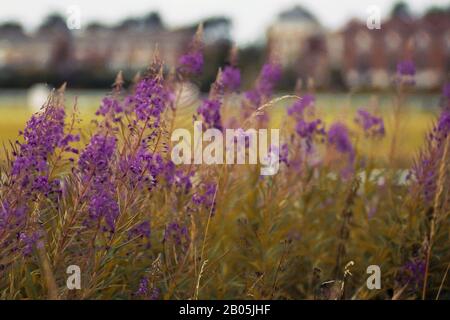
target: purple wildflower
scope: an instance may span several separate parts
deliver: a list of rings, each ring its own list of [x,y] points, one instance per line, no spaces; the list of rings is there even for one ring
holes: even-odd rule
[[[203,125],[207,128],[214,128],[222,130],[221,117],[220,110],[221,106],[221,102],[217,100],[205,99],[197,110],[197,113],[202,116],[203,121]]]
[[[414,77],[416,72],[415,66],[413,62],[409,60],[405,60],[400,62],[397,64],[397,81],[403,84],[408,85],[414,85],[415,83]]]
[[[344,178],[348,177],[352,174],[353,170],[353,165],[355,157],[355,152],[352,144],[350,138],[348,128],[344,124],[339,122],[334,122],[336,123],[332,124],[328,132],[328,141],[339,153],[348,155],[348,161],[345,165],[341,171],[342,177]]]
[[[160,295],[160,291],[159,288],[154,287],[153,290],[151,287],[148,278],[145,277],[140,280],[138,290],[133,294],[136,296],[140,297],[144,299],[155,300],[159,299]]]
[[[96,115],[100,115],[104,116],[109,113],[116,114],[117,114],[123,111],[123,108],[118,100],[112,97],[104,97],[102,101],[100,106],[97,112],[96,111]]]
[[[20,233],[18,237],[19,239],[19,244],[20,242],[23,246],[23,251],[22,251],[25,256],[30,256],[32,253],[35,246],[35,245],[39,246],[43,246],[43,244],[40,240],[42,236],[42,232],[36,231],[30,234],[23,232]]]
[[[276,82],[280,80],[281,76],[281,68],[279,64],[273,63],[266,63],[262,68],[256,84],[253,90],[248,91],[245,95],[248,100],[256,107],[260,106],[263,102],[263,101],[268,99],[272,95]]]
[[[181,66],[181,70],[186,73],[190,74],[197,75],[201,74],[203,67],[204,62],[203,55],[201,51],[193,51],[181,56],[179,62]]]
[[[213,183],[204,183],[197,189],[200,189],[200,191],[195,192],[193,196],[192,197],[192,201],[196,208],[200,207],[200,206],[205,208],[205,209],[214,213],[216,204],[215,201],[215,196],[217,185]]]
[[[204,63],[204,59],[202,49],[203,44],[202,43],[202,29],[203,28],[199,27],[190,45],[189,51],[180,57],[179,62],[180,66],[180,70],[184,73],[190,75],[197,75],[201,74],[203,67]]]
[[[358,109],[357,114],[355,121],[364,131],[367,136],[374,137],[381,137],[385,135],[385,129],[383,120],[381,117],[377,117],[371,114],[367,111],[363,109]]]
[[[149,283],[148,278],[145,277],[140,280],[138,289],[135,293],[136,296],[144,297],[148,296],[149,290]]]
[[[328,140],[330,144],[334,145],[337,150],[341,153],[353,154],[354,150],[352,144],[350,140],[349,133],[347,128],[344,124],[339,122],[334,122],[336,123],[332,124],[328,132]]]
[[[450,100],[450,82],[445,84],[444,85],[442,90],[443,94],[443,95],[446,99]]]
[[[91,183],[87,195],[89,202],[89,215],[91,220],[95,221],[99,221],[104,218],[108,227],[111,231],[115,231],[115,221],[119,214],[119,208],[115,196],[115,187],[113,181],[113,175],[111,165],[114,156],[116,145],[116,138],[112,136],[108,136],[101,134],[96,134],[91,139],[89,144],[80,156],[79,163],[79,167],[81,174],[82,183]]]
[[[309,94],[305,94],[305,95],[295,102],[292,106],[288,108],[288,115],[292,116],[296,118],[304,118],[305,116],[305,110],[309,108],[313,108],[315,103],[315,98],[313,95]]]
[[[15,181],[19,183],[23,189],[26,189],[30,192],[36,192],[46,194],[52,191],[58,190],[52,190],[48,180],[48,158],[54,152],[56,148],[62,145],[61,141],[68,144],[69,140],[64,139],[64,123],[65,113],[63,107],[48,106],[43,113],[31,116],[23,133],[24,143],[20,145],[20,149],[13,163],[12,171]]]
[[[403,60],[405,61],[400,61],[397,65],[397,74],[401,76],[414,76],[416,72],[415,66],[413,62],[410,60]]]
[[[316,119],[309,121],[307,119],[307,111],[310,111],[308,115],[313,115],[314,111],[314,106],[315,100],[314,96],[310,94],[306,94],[299,100],[294,103],[288,110],[288,114],[296,119],[297,123],[295,129],[297,134],[305,141],[307,153],[312,151],[314,137],[318,135],[325,135],[325,130],[322,122],[320,119]]]
[[[222,78],[221,80],[225,90],[230,91],[234,91],[238,90],[241,84],[241,77],[240,70],[237,68],[230,66],[226,66],[223,71],[222,74]]]
[[[426,148],[421,151],[417,160],[414,165],[411,173],[415,178],[417,183],[412,186],[418,188],[423,196],[425,201],[429,204],[433,201],[437,186],[437,176],[441,159],[444,155],[444,150],[445,142],[450,133],[450,107],[443,109],[436,123],[428,136],[426,144]]]
[[[130,109],[135,112],[138,119],[142,121],[147,121],[153,118],[158,126],[161,115],[165,109],[169,94],[158,77],[144,77],[137,85],[134,94],[127,97],[124,102],[127,106],[127,110]]]
[[[165,243],[169,243],[173,244],[178,247],[181,248],[182,252],[186,252],[189,247],[190,242],[190,238],[189,233],[187,227],[183,226],[183,227],[178,224],[179,223],[173,222],[168,225],[165,230],[164,235],[163,242]]]
[[[416,257],[409,260],[403,265],[397,278],[401,285],[406,285],[413,290],[417,290],[421,288],[423,284],[423,281],[425,273],[425,260],[418,257]]]
[[[129,233],[130,238],[133,237],[137,237],[150,238],[150,233],[151,233],[150,229],[150,225],[149,221],[144,221],[142,222],[130,230]]]

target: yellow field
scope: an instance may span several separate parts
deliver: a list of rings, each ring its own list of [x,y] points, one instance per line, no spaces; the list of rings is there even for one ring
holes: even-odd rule
[[[353,124],[356,109],[360,107],[367,107],[384,118],[386,129],[386,137],[380,141],[376,141],[365,145],[359,144],[360,150],[365,153],[370,153],[384,160],[389,153],[394,125],[394,95],[376,95],[358,94],[353,96],[341,94],[318,94],[316,103],[318,115],[328,124],[336,120],[344,121],[356,130],[358,130]],[[414,156],[423,143],[425,136],[437,114],[438,96],[432,95],[413,95],[408,98],[406,104],[402,106],[397,140],[396,159],[403,165],[410,164]],[[31,109],[24,107],[25,99],[20,95],[0,97],[0,143],[8,145],[10,141],[15,141],[19,131],[23,129],[27,120],[33,112]],[[100,103],[103,93],[98,92],[86,94],[69,92],[66,97],[66,106],[69,110],[77,98],[77,105],[83,121],[83,125],[88,125],[94,117],[95,110]],[[283,128],[287,121],[286,106],[292,103],[293,99],[287,99],[270,108],[271,122],[271,127],[280,127],[283,135]],[[188,125],[196,108],[188,107],[178,114],[178,125]],[[228,106],[229,109],[234,109],[234,106]]]

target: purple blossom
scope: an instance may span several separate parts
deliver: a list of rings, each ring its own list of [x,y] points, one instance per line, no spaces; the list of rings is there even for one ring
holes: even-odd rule
[[[189,74],[197,75],[201,74],[203,68],[204,60],[203,55],[201,51],[193,51],[181,56],[179,60],[179,64],[181,65],[181,70],[186,73]]]
[[[182,250],[185,253],[189,247],[190,243],[190,238],[189,233],[187,227],[183,226],[180,226],[178,223],[174,222],[168,225],[165,230],[164,235],[163,242],[166,243],[170,243],[176,246]]]
[[[443,94],[443,95],[446,99],[450,100],[450,82],[445,84],[444,85],[442,90]]]
[[[111,113],[114,115],[122,112],[123,108],[118,100],[112,97],[104,97],[99,108],[96,113],[96,115],[100,115],[104,116],[109,113]]]
[[[416,72],[415,66],[413,62],[414,61],[408,60],[402,60],[404,61],[400,61],[397,65],[397,74],[401,76],[414,76]]]
[[[150,229],[150,225],[149,221],[144,221],[139,224],[131,229],[129,232],[129,237],[142,237],[148,239],[150,238],[151,231]]]
[[[145,277],[140,280],[138,289],[135,293],[135,295],[139,296],[144,297],[148,296],[149,290],[149,283],[148,278]]]
[[[426,264],[424,259],[416,257],[409,260],[403,265],[397,278],[401,285],[408,285],[408,287],[414,290],[419,290],[422,286],[425,273],[425,268]]]
[[[414,77],[416,72],[415,66],[413,62],[409,60],[405,60],[400,62],[397,64],[397,77],[396,82],[402,84],[409,86],[410,85],[414,85],[415,81]]]
[[[183,55],[179,58],[180,70],[184,73],[188,75],[197,75],[201,74],[203,67],[204,63],[204,59],[202,49],[201,30],[200,32],[200,28],[195,35],[191,43],[190,44],[190,48],[188,52]]]
[[[417,183],[412,185],[414,187],[418,187],[426,202],[429,204],[433,201],[437,187],[437,177],[439,165],[444,153],[445,142],[450,133],[450,107],[443,109],[436,123],[428,136],[426,143],[426,148],[421,151],[418,159],[414,164],[411,174],[415,177]]]
[[[295,102],[292,106],[288,108],[288,115],[292,116],[296,118],[304,118],[305,116],[305,110],[309,108],[313,108],[315,103],[315,98],[313,95],[309,94],[305,94],[305,95]]]
[[[161,115],[166,108],[166,104],[169,98],[169,94],[158,77],[144,77],[137,85],[134,94],[127,97],[124,102],[127,107],[127,110],[131,110],[135,112],[137,118],[142,121],[147,121],[153,118],[157,124],[152,124],[156,127],[159,123]]]
[[[100,134],[96,134],[91,139],[90,143],[82,153],[78,163],[82,181],[90,186],[87,195],[89,206],[89,218],[94,221],[100,221],[103,217],[110,231],[115,231],[115,222],[119,214],[119,208],[116,200],[115,191],[115,186],[113,180],[113,174],[111,166],[114,157],[116,146],[116,137]]]
[[[371,114],[365,110],[360,108],[357,112],[357,116],[355,117],[355,121],[364,131],[367,136],[374,137],[381,137],[385,135],[385,129],[383,120],[381,117],[377,117]]]
[[[267,63],[263,66],[254,89],[249,91],[245,93],[246,98],[256,107],[258,107],[262,104],[264,100],[268,99],[272,95],[276,82],[280,81],[281,75],[281,66],[278,64],[270,62],[271,63]]]
[[[54,153],[55,149],[70,141],[71,140],[64,136],[64,123],[65,113],[63,107],[49,106],[41,113],[33,115],[29,121],[23,133],[24,141],[20,146],[19,151],[14,160],[12,167],[12,174],[16,182],[19,183],[22,189],[26,189],[28,194],[36,192],[48,195],[52,191],[59,191],[57,190],[52,190],[48,180],[48,159],[50,155]]]
[[[314,106],[315,100],[314,95],[306,94],[299,100],[295,102],[292,106],[288,108],[288,114],[296,119],[297,123],[295,129],[297,134],[305,141],[306,145],[306,151],[311,152],[312,150],[314,137],[318,135],[325,135],[325,130],[323,126],[323,122],[319,119],[315,119],[310,121],[307,120],[307,111],[311,111],[308,113],[313,116],[314,110]]]
[[[192,197],[192,201],[196,208],[202,207],[211,212],[214,213],[216,204],[215,201],[215,197],[216,189],[217,185],[213,183],[204,183],[198,188],[196,189],[201,190],[196,192],[195,192]]]
[[[160,290],[156,287],[152,289],[151,290],[148,278],[145,277],[140,280],[138,290],[133,294],[136,296],[146,299],[155,300],[159,299],[160,294]]]
[[[221,102],[217,100],[205,99],[201,104],[197,110],[197,113],[202,116],[203,121],[203,125],[207,128],[214,128],[222,130],[221,117],[220,110],[221,106]]]
[[[323,128],[323,124],[320,118],[309,122],[302,119],[299,119],[299,120],[296,125],[295,129],[297,134],[301,137],[305,139],[306,147],[306,151],[308,152],[312,151],[312,144],[313,140],[316,135],[324,135],[325,133],[325,129]]]
[[[344,124],[339,122],[333,123],[328,131],[328,142],[335,147],[338,152],[350,155],[352,160],[354,155],[354,150],[349,136],[349,132],[347,128]]]
[[[222,74],[221,78],[222,86],[223,84],[225,90],[230,91],[234,91],[238,90],[241,84],[241,77],[240,70],[237,68],[230,66],[226,66],[223,71]]]
[[[26,256],[30,256],[32,253],[35,246],[43,246],[43,244],[40,240],[42,236],[42,232],[37,231],[29,233],[25,232],[23,232],[19,233],[19,243],[23,246],[23,250],[22,253]]]

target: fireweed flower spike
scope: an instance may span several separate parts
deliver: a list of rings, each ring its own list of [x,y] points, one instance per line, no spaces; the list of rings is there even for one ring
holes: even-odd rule
[[[89,226],[91,221],[96,223],[105,220],[108,230],[112,232],[115,230],[115,222],[119,214],[119,207],[117,203],[114,179],[114,173],[111,165],[114,159],[116,148],[116,137],[101,133],[94,135],[86,148],[81,154],[78,164],[81,175],[81,180],[83,184],[90,185],[85,197],[89,204],[89,219],[85,220]]]
[[[398,82],[407,85],[414,85],[415,83],[414,76],[415,78],[416,69],[413,61],[409,60],[402,60],[404,61],[400,61],[397,65],[397,72],[396,76]]]
[[[203,69],[204,59],[202,50],[203,48],[203,39],[202,41],[203,33],[203,28],[201,24],[198,28],[196,33],[190,45],[189,51],[180,57],[179,62],[179,70],[183,73],[187,75],[200,75]]]
[[[440,163],[444,153],[445,142],[450,133],[450,99],[445,96],[446,92],[445,91],[446,86],[444,86],[443,94],[445,99],[447,99],[447,103],[433,128],[427,137],[426,146],[420,153],[418,158],[414,163],[411,174],[414,178],[415,182],[412,186],[414,188],[423,196],[427,204],[430,206],[434,198],[437,187],[437,177]]]
[[[281,66],[274,62],[269,62],[264,64],[261,71],[254,88],[251,90],[245,93],[246,98],[250,101],[252,105],[256,108],[268,100],[271,96],[276,83],[280,80],[281,76]]]
[[[328,131],[328,143],[332,145],[338,152],[348,157],[348,161],[341,173],[342,173],[343,177],[350,175],[352,173],[355,157],[355,151],[351,142],[350,137],[349,130],[345,124],[338,122],[334,122],[330,127]]]
[[[357,112],[357,116],[355,117],[355,121],[363,130],[367,137],[374,137],[372,138],[383,137],[385,134],[384,120],[380,117],[377,117],[371,114],[367,111],[361,108]]]
[[[57,92],[52,94],[41,112],[34,114],[28,122],[22,135],[24,140],[13,154],[15,158],[13,159],[11,171],[11,181],[8,192],[4,194],[0,203],[0,239],[2,247],[18,240],[18,245],[15,249],[22,248],[25,255],[29,255],[42,234],[40,227],[33,222],[28,221],[32,212],[42,198],[58,201],[61,190],[59,180],[50,176],[49,160],[54,155],[57,148],[65,150],[70,142],[77,140],[76,136],[64,135],[65,115],[64,107],[62,103],[63,88]],[[20,229],[20,236],[8,240],[8,232],[12,235]]]
[[[306,146],[306,150],[309,154],[312,151],[314,138],[317,136],[325,136],[325,130],[321,119],[317,119],[309,120],[314,114],[314,109],[315,99],[313,95],[309,94],[306,94],[298,100],[290,107],[289,107],[287,112],[289,116],[291,116],[297,121],[295,129],[298,136],[304,140]]]
[[[113,86],[114,88],[112,93],[104,98],[103,99],[99,108],[96,113],[97,116],[101,115],[104,116],[110,114],[112,118],[115,122],[120,121],[119,114],[124,111],[123,107],[119,98],[124,82],[121,70],[117,75],[115,82]]]
[[[347,128],[344,124],[339,122],[334,122],[330,127],[328,131],[328,139],[329,143],[333,145],[340,153],[352,155],[350,156],[353,157],[354,151],[352,144],[350,140],[349,133]]]
[[[241,84],[241,76],[240,71],[238,68],[231,66],[226,66],[223,71],[222,74],[222,82],[224,89],[225,90],[230,92],[237,91],[239,88]]]
[[[222,74],[220,70],[216,78],[216,81],[212,84],[209,96],[209,98],[204,100],[198,108],[196,113],[201,116],[203,120],[204,129],[213,128],[217,129],[222,130],[221,115],[220,111],[222,104],[222,100],[224,89],[222,81]]]

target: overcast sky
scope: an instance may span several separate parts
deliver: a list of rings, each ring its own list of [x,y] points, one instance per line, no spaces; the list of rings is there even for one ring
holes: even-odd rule
[[[367,16],[367,8],[373,5],[379,6],[383,15],[388,13],[395,0],[305,0],[301,1],[289,0],[128,0],[124,1],[100,0],[2,0],[0,7],[0,22],[11,20],[21,21],[28,30],[36,27],[48,13],[57,11],[65,14],[69,6],[78,4],[82,14],[82,25],[94,20],[99,20],[106,23],[114,23],[127,17],[143,15],[151,11],[159,11],[163,19],[170,28],[194,22],[213,15],[226,15],[234,20],[233,36],[241,44],[255,40],[263,35],[269,23],[274,20],[279,12],[299,3],[316,15],[325,26],[332,28],[338,28],[351,17],[356,17],[365,20]],[[408,2],[413,12],[419,12],[432,5],[448,5],[449,0],[413,0]]]

